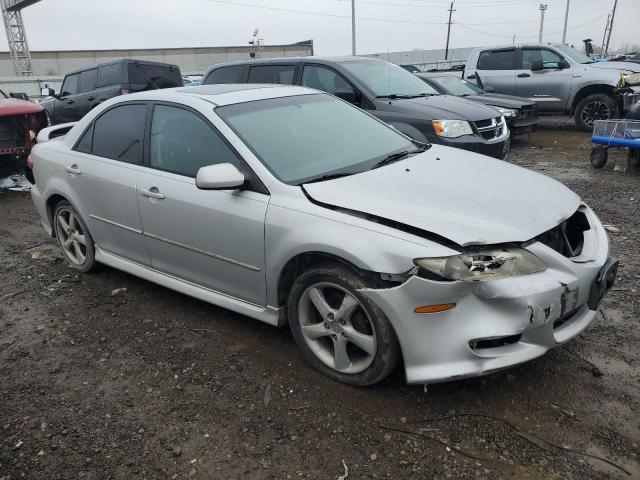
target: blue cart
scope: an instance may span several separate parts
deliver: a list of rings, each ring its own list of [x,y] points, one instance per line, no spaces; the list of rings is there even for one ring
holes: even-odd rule
[[[601,168],[607,163],[608,157],[608,149],[612,147],[628,149],[628,157],[630,165],[637,164],[640,158],[640,120],[631,120],[621,119],[619,120],[598,120],[594,122],[594,127],[591,141],[594,145],[591,152],[591,163],[596,168]]]

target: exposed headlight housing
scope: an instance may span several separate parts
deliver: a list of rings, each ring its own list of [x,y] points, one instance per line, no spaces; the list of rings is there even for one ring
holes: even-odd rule
[[[468,121],[460,120],[433,120],[432,122],[436,135],[447,138],[456,138],[465,135],[472,135],[473,131]]]
[[[492,249],[482,249],[466,252],[456,256],[415,259],[414,263],[429,277],[437,276],[444,280],[465,281],[469,282],[493,280],[542,272],[546,270],[546,266],[538,257],[526,250],[519,248],[496,248]]]
[[[517,116],[517,110],[513,109],[494,106],[494,108],[501,112],[503,116],[508,118]]]

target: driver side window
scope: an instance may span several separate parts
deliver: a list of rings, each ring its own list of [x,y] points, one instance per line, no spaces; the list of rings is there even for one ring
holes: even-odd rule
[[[214,129],[201,118],[188,110],[181,108],[164,105],[155,105],[154,110],[150,136],[150,167],[190,177],[195,177],[199,169],[205,166],[224,163],[230,163],[241,169],[241,164],[235,154]]]
[[[303,70],[302,85],[311,88],[327,92],[327,93],[334,94],[337,92],[352,92],[355,96],[355,91],[347,81],[340,75],[331,69],[319,66],[310,65],[306,65]]]
[[[78,91],[78,81],[79,75],[77,74],[67,76],[61,89],[61,96],[77,95]]]
[[[522,51],[522,69],[526,70],[530,70],[533,62],[537,60],[542,61],[543,65],[543,68],[550,69],[554,69],[559,68],[560,62],[563,62],[563,58],[554,52],[546,49],[536,48],[524,48]]]

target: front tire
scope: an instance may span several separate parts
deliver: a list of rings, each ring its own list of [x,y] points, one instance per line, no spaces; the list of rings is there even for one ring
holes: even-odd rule
[[[66,201],[61,201],[56,206],[54,211],[53,220],[56,237],[59,245],[69,265],[73,268],[81,272],[87,272],[94,269],[96,265],[94,243],[88,228],[83,220],[70,203]]]
[[[290,326],[295,340],[306,359],[323,374],[347,384],[365,386],[377,383],[389,375],[396,365],[399,357],[399,346],[394,330],[382,310],[357,290],[369,287],[363,278],[344,266],[325,266],[302,274],[295,281],[288,298],[287,307]]]
[[[581,130],[589,131],[593,129],[594,121],[599,120],[607,120],[612,118],[615,103],[612,96],[602,93],[595,93],[587,96],[578,102],[575,111],[575,123]]]

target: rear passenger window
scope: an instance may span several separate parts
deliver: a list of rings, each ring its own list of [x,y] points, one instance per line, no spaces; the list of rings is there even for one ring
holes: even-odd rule
[[[234,65],[236,66],[222,67],[211,72],[204,82],[204,84],[221,84],[242,83],[246,83],[248,69],[248,65]]]
[[[79,80],[79,93],[83,93],[92,91],[96,88],[97,80],[97,69],[92,69],[80,73]]]
[[[142,164],[142,153],[143,137],[146,115],[146,104],[126,104],[111,109],[104,113],[94,122],[92,146],[91,153],[94,155],[135,164]]]
[[[98,86],[104,86],[116,85],[121,83],[121,63],[115,63],[102,66],[99,69],[99,75]]]
[[[281,84],[291,85],[293,82],[295,70],[295,65],[259,65],[257,66],[252,66],[249,75],[248,83],[258,83]]]
[[[241,165],[235,154],[215,130],[199,117],[190,111],[180,108],[163,105],[157,105],[154,109],[150,139],[150,161],[151,167],[191,177],[195,177],[198,171],[202,167],[215,164],[231,163],[241,169]]]
[[[477,70],[516,70],[515,59],[515,49],[507,49],[509,50],[485,51],[481,52],[478,61]]]

